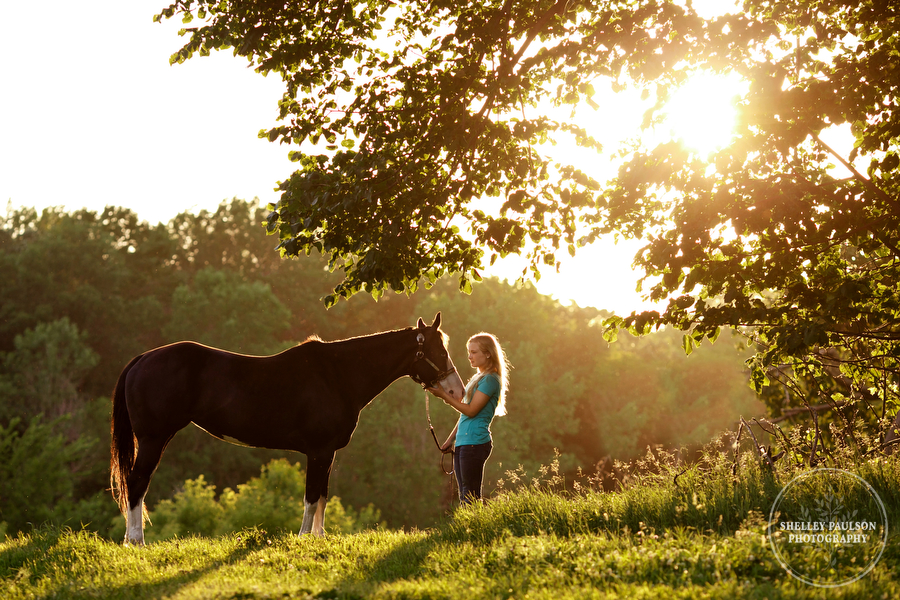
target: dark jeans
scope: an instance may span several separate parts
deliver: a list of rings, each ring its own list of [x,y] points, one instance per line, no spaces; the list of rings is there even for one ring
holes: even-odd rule
[[[459,446],[455,448],[454,459],[454,469],[458,485],[460,501],[463,505],[482,498],[482,486],[484,466],[492,451],[491,441],[483,444]]]

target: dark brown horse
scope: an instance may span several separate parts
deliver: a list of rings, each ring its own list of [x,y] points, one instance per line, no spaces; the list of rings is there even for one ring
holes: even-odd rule
[[[333,342],[311,339],[277,355],[261,357],[236,354],[190,342],[180,342],[152,350],[133,359],[121,373],[112,398],[111,488],[127,523],[125,543],[143,544],[144,498],[152,476],[170,439],[191,422],[219,439],[242,445],[302,452],[308,457],[304,515],[300,533],[323,535],[329,476],[335,452],[348,444],[357,425],[360,411],[392,382],[407,375],[421,384],[441,387],[456,398],[463,398],[464,386],[447,352],[447,338],[440,330],[440,312],[430,327],[420,319],[415,327]]]

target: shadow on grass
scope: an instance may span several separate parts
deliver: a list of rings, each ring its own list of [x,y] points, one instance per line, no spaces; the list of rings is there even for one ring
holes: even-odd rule
[[[446,568],[447,552],[464,553],[475,552],[477,548],[489,546],[495,539],[510,536],[509,530],[493,531],[476,540],[470,538],[467,524],[473,519],[482,518],[491,519],[492,510],[489,506],[459,508],[431,529],[407,533],[391,538],[386,549],[380,553],[377,548],[383,541],[378,539],[378,535],[392,536],[391,532],[371,532],[360,534],[370,550],[361,553],[356,565],[331,583],[331,589],[319,593],[316,597],[350,599],[370,597],[397,583],[431,580],[426,586],[435,585],[440,589],[419,589],[414,592],[393,590],[402,598],[411,592],[413,596],[430,597],[444,597],[441,570]],[[364,536],[373,536],[366,540]]]
[[[251,554],[266,546],[266,532],[248,529],[235,535],[233,548],[193,568],[182,568],[168,576],[158,577],[159,573],[169,564],[184,564],[185,556],[192,556],[194,560],[203,558],[203,538],[188,538],[155,544],[151,547],[128,549],[88,532],[77,532],[46,527],[14,540],[7,540],[8,547],[0,551],[0,582],[21,583],[38,588],[42,578],[56,576],[41,587],[60,597],[122,598],[127,599],[168,597],[222,568],[241,563]],[[109,572],[111,563],[120,568],[120,580],[92,578],[92,562],[98,572]],[[70,571],[69,565],[79,564],[90,566],[79,567],[68,581],[58,578],[61,571]],[[144,571],[148,574],[148,581],[136,581],[134,574]],[[310,590],[293,590],[302,596],[310,594]]]
[[[33,559],[37,557],[45,557],[50,550],[56,545],[60,537],[67,533],[53,527],[45,526],[35,529],[30,536],[21,533],[17,538],[8,538],[5,542],[6,547],[0,553],[0,580],[19,579],[32,576],[32,571],[28,568],[28,564],[41,564]]]
[[[374,551],[367,553],[368,557],[358,559],[356,566],[330,582],[330,588],[319,592],[315,597],[348,600],[360,600],[378,595],[397,582],[427,580],[433,574],[428,559],[430,554],[444,544],[445,540],[441,530],[432,530],[415,534],[404,534],[404,538],[392,540],[388,549],[382,552]],[[416,597],[433,597],[428,594],[422,596],[422,589],[417,592]],[[359,534],[360,538],[367,535],[378,536],[378,532],[369,534]],[[406,596],[400,592],[399,597]]]

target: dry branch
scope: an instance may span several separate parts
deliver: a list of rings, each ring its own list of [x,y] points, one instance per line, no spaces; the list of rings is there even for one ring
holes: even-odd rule
[[[808,412],[816,412],[822,410],[827,410],[839,408],[847,404],[845,400],[835,402],[809,406],[793,408],[782,411],[782,415],[778,417],[766,420],[773,424],[784,421],[794,416]]]

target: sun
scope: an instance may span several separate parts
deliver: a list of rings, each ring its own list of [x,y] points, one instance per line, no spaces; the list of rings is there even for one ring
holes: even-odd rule
[[[729,144],[734,134],[736,114],[735,97],[742,92],[741,80],[737,77],[702,73],[694,76],[684,85],[673,93],[663,110],[666,116],[662,124],[657,130],[657,134],[670,139],[681,140],[685,145],[701,154],[708,154]]]

